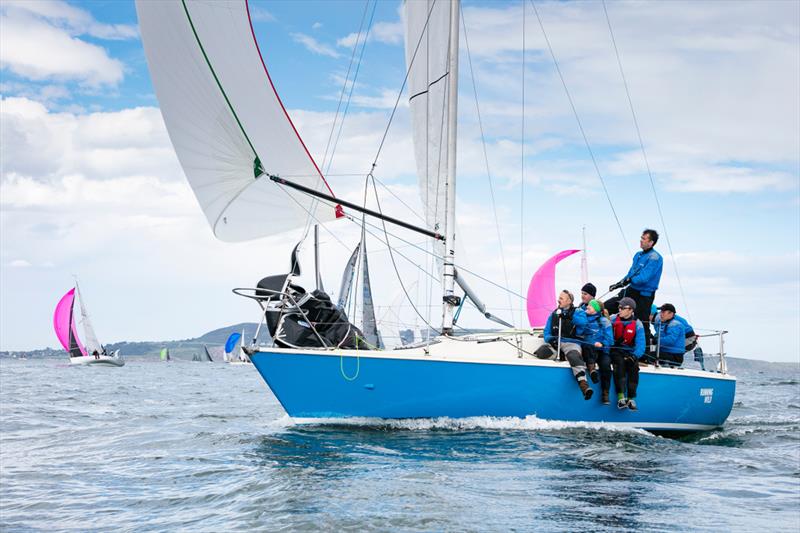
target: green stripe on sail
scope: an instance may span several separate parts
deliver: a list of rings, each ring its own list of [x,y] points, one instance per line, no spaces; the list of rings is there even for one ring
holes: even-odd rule
[[[182,0],[182,4],[189,23],[199,47],[208,66],[224,98],[242,133],[255,156],[254,161],[254,176],[255,178],[264,173],[261,162],[255,149],[239,119],[209,59],[198,35],[187,6],[186,0]]]

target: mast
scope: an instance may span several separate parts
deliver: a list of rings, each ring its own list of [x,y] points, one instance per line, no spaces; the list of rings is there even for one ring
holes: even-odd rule
[[[584,286],[588,281],[588,266],[587,257],[586,234],[586,229],[585,224],[582,228],[582,245],[581,268],[581,282]]]
[[[319,249],[319,225],[315,223],[314,228],[314,253],[315,275],[315,282],[317,290],[324,290],[322,284],[320,272]]]
[[[444,232],[445,238],[445,254],[443,264],[443,310],[442,333],[446,335],[452,333],[454,308],[458,305],[458,298],[454,295],[455,276],[454,265],[455,243],[455,210],[456,188],[456,153],[458,73],[459,21],[459,0],[451,0],[448,73],[448,94],[447,141],[448,145],[447,172],[447,180],[445,189],[446,205],[446,215]]]

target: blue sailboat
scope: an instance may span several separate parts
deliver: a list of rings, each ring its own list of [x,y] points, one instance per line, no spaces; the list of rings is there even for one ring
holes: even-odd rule
[[[419,343],[379,350],[320,289],[309,292],[294,283],[300,271],[294,259],[289,273],[265,277],[255,287],[233,291],[256,301],[262,310],[259,328],[266,327],[274,340],[271,346],[248,345],[243,349],[290,417],[307,418],[537,417],[542,419],[613,424],[661,432],[705,431],[723,425],[732,408],[737,380],[727,372],[720,332],[720,364],[716,372],[658,366],[641,367],[638,412],[586,400],[575,391],[575,381],[567,362],[541,360],[532,355],[544,342],[541,329],[515,327],[491,314],[457,271],[455,262],[456,134],[459,27],[459,2],[452,0],[405,2],[409,102],[420,190],[425,208],[425,227],[419,227],[336,197],[301,139],[275,89],[255,39],[247,1],[191,2],[154,2],[137,0],[137,13],[150,72],[169,134],[185,174],[216,237],[225,241],[242,241],[306,226],[310,218],[321,223],[341,217],[345,207],[433,238],[443,287],[442,324],[438,335]],[[503,329],[488,333],[455,335],[460,305],[467,300]]]

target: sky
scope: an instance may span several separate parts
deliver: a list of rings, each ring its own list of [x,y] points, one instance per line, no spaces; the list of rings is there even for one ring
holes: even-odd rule
[[[656,303],[672,302],[698,330],[725,330],[728,355],[775,361],[800,361],[800,3],[792,1],[607,2],[608,13],[667,231],[660,218],[601,2],[535,2],[541,21],[604,182],[597,175],[531,3],[464,1],[460,61],[456,263],[493,313],[519,325],[527,325],[520,297],[541,262],[562,249],[579,248],[585,226],[590,279],[603,291],[625,275],[642,230],[651,226],[663,235],[657,246],[666,262]],[[2,1],[0,14],[0,351],[58,347],[52,327],[52,309],[77,277],[101,342],[194,338],[212,329],[259,318],[256,304],[231,294],[231,288],[253,286],[260,277],[288,271],[289,253],[303,231],[234,244],[216,241],[187,183],[171,145],[149,77],[132,1]],[[322,162],[365,7],[365,2],[250,2],[257,42],[277,90],[314,159]],[[387,1],[377,3],[349,106],[327,174],[337,196],[357,202],[405,76],[401,4]],[[389,255],[380,226],[368,226],[372,285],[384,337],[397,339],[397,329],[440,323],[438,274],[427,253],[425,237],[389,227],[393,253]],[[402,97],[375,172],[382,209],[414,223],[420,211],[406,96]],[[321,271],[325,287],[336,297],[343,266],[360,237],[360,225],[338,220],[321,228]],[[576,255],[559,266],[557,287],[580,291],[580,260]],[[313,249],[307,238],[303,246],[303,284],[313,285]],[[459,323],[465,327],[493,327],[467,306]],[[603,182],[620,221],[620,232],[603,189]],[[703,349],[715,353],[717,344],[707,339]]]

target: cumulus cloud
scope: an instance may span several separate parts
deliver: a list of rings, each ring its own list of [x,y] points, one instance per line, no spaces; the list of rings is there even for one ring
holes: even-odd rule
[[[57,26],[63,28],[73,35],[87,35],[101,39],[114,40],[134,39],[139,35],[135,25],[123,24],[105,24],[98,21],[87,11],[57,0],[38,0],[34,2],[26,0],[6,0],[3,4],[3,10],[7,12],[27,12],[48,21]]]
[[[770,4],[695,2],[676,10],[672,4],[635,3],[609,4],[609,11],[641,131],[653,168],[669,189],[682,191],[749,192],[764,190],[788,190],[796,180],[797,147],[800,142],[800,101],[795,97],[800,90],[800,53],[796,3],[774,2]],[[622,177],[645,169],[601,4],[537,3],[545,28],[588,137],[608,165],[607,170]],[[506,135],[512,115],[519,116],[521,83],[521,6],[491,7],[465,7],[464,16],[484,117],[484,126],[489,136]],[[554,136],[574,146],[582,159],[586,157],[579,132],[537,21],[531,11],[527,19],[526,131],[529,137]],[[623,156],[613,153],[621,147],[630,149]]]
[[[134,26],[126,25],[110,25],[99,23],[87,12],[62,2],[50,1],[35,2],[4,2],[0,10],[0,24],[3,30],[0,34],[0,66],[21,77],[38,81],[50,79],[76,81],[89,87],[116,86],[124,77],[124,66],[120,61],[110,57],[106,50],[78,37],[85,35],[101,39],[130,39],[138,36]]]
[[[182,176],[176,157],[173,153],[159,109],[146,107],[127,109],[121,111],[89,113],[51,112],[41,103],[24,98],[11,97],[1,99],[0,114],[1,148],[3,153],[2,180],[11,174],[35,177],[40,180],[54,179],[70,174],[79,174],[99,180],[135,175],[151,174],[175,181]]]

